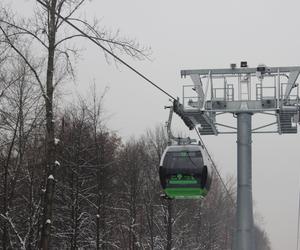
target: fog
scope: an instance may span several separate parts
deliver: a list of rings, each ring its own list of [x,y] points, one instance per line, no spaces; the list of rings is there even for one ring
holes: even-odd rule
[[[152,48],[151,60],[137,61],[121,55],[127,61],[172,95],[181,98],[183,81],[180,77],[180,69],[224,68],[229,67],[230,63],[238,63],[245,59],[250,67],[255,67],[261,63],[271,66],[300,66],[299,34],[300,20],[298,16],[300,2],[291,0],[283,1],[237,1],[232,0],[224,1],[189,1],[167,0],[161,1],[129,0],[125,1],[109,0],[94,0],[87,3],[83,15],[90,19],[97,18],[101,20],[101,24],[108,30],[118,30],[126,37],[134,38],[142,44]],[[100,49],[87,41],[79,40],[76,45],[83,50],[76,66],[77,74],[76,82],[67,84],[60,89],[65,99],[70,102],[74,96],[88,91],[89,85],[95,82],[100,92],[109,87],[104,103],[108,127],[128,139],[133,135],[137,137],[145,132],[147,128],[152,128],[158,124],[162,124],[167,120],[168,112],[163,106],[170,105],[169,98],[151,86],[138,76],[120,64],[108,63]],[[274,250],[296,249],[299,182],[299,165],[300,135],[267,135],[255,134],[253,138],[253,194],[256,217],[267,232]],[[232,135],[204,136],[203,138],[223,177],[236,176],[236,136]],[[4,3],[10,3],[13,8],[20,13],[30,15],[36,3],[32,0],[3,0]],[[179,119],[175,118],[173,129],[188,134],[188,130]]]

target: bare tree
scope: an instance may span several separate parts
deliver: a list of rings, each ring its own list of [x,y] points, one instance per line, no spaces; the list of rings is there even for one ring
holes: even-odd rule
[[[19,243],[19,247],[25,247],[32,239],[31,235],[35,218],[38,218],[38,212],[34,206],[34,198],[26,199],[32,195],[32,191],[27,194],[22,192],[26,201],[21,202],[18,193],[20,189],[27,187],[27,184],[19,185],[21,179],[30,180],[29,169],[31,165],[26,157],[27,146],[32,137],[33,129],[39,127],[43,121],[39,118],[43,111],[40,107],[40,96],[35,86],[31,84],[31,73],[26,64],[21,60],[11,56],[5,63],[5,68],[9,73],[2,75],[2,82],[4,86],[4,90],[0,104],[0,129],[1,137],[0,142],[2,150],[2,156],[4,172],[3,175],[3,207],[1,212],[2,238],[2,244],[3,250],[14,246],[14,239],[17,238]],[[27,226],[19,227],[18,221],[27,221],[27,217],[30,221]],[[25,206],[29,207],[29,213],[26,212]],[[19,213],[14,212],[18,206]]]
[[[266,232],[257,225],[256,224],[254,228],[255,242],[255,249],[260,250],[271,250],[271,245],[268,237]]]
[[[52,219],[53,204],[55,188],[56,169],[55,142],[55,135],[53,102],[54,92],[57,84],[63,80],[63,76],[74,73],[71,61],[71,54],[75,55],[77,51],[65,45],[66,43],[77,37],[83,37],[100,41],[107,44],[110,51],[114,52],[117,50],[125,53],[133,57],[140,58],[145,56],[144,51],[134,40],[121,40],[118,35],[113,35],[99,28],[98,21],[91,24],[86,20],[78,18],[76,14],[86,1],[82,0],[41,0],[37,2],[41,4],[37,7],[34,18],[27,20],[16,20],[11,17],[13,16],[7,9],[2,8],[0,20],[0,29],[5,38],[4,40],[24,61],[35,75],[36,81],[39,85],[44,98],[46,115],[46,138],[47,144],[46,149],[45,192],[43,206],[43,218],[41,238],[41,249],[49,249]],[[25,41],[36,48],[40,47],[41,54],[43,57],[38,60],[40,64],[45,61],[45,74],[37,71],[32,58],[28,58],[22,49]],[[65,33],[69,21],[73,22],[85,31],[86,36],[72,31]],[[21,35],[23,39],[21,43],[19,38]],[[64,18],[60,18],[63,14]]]

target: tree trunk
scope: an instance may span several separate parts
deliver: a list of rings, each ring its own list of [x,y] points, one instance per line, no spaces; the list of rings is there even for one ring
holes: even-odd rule
[[[48,53],[47,75],[46,84],[46,94],[45,98],[46,114],[46,171],[47,175],[46,180],[46,190],[44,199],[43,218],[43,225],[41,239],[41,248],[44,250],[48,250],[50,246],[50,241],[52,218],[53,201],[54,197],[55,187],[55,156],[54,133],[53,106],[53,93],[54,89],[53,85],[54,65],[55,44],[56,36],[56,7],[57,1],[53,0],[49,2],[48,16],[49,14],[48,33],[49,42]]]
[[[167,231],[167,237],[166,250],[171,250],[172,248],[172,213],[173,207],[172,200],[167,200],[167,223],[166,227]]]
[[[6,216],[8,212],[8,172],[9,164],[16,138],[19,124],[19,113],[17,119],[11,144],[10,144],[6,161],[3,161],[4,169],[4,173],[3,194],[3,210],[2,214]],[[9,236],[7,222],[8,221],[4,220],[2,228],[3,232],[2,241],[2,246],[3,250],[5,250],[9,248],[9,241],[10,243]]]

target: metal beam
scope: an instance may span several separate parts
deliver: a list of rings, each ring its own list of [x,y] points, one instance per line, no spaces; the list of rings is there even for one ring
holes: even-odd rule
[[[181,77],[198,74],[199,75],[210,75],[208,74],[215,75],[226,75],[247,74],[256,74],[257,70],[257,68],[239,68],[233,69],[229,68],[225,69],[203,69],[185,70],[181,70]],[[267,67],[267,69],[266,74],[273,73],[279,73],[300,72],[300,67],[296,66],[292,66],[294,67]]]
[[[288,99],[289,96],[293,88],[296,87],[296,81],[298,77],[300,72],[298,71],[294,71],[290,73],[289,76],[288,82],[286,88],[284,98],[285,100]]]
[[[252,132],[256,131],[260,129],[268,127],[273,125],[278,124],[277,120],[276,122],[274,122],[264,125],[257,127],[253,129],[252,128]]]

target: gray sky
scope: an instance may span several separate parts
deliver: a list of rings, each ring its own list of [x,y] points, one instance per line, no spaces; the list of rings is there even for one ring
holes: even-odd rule
[[[85,15],[90,18],[98,17],[104,26],[113,30],[119,29],[125,36],[135,38],[142,44],[151,46],[153,51],[152,62],[125,59],[173,95],[181,97],[182,83],[179,72],[182,69],[220,68],[227,67],[233,62],[238,63],[242,60],[247,60],[250,67],[255,67],[261,63],[271,66],[300,66],[299,32],[300,21],[298,17],[300,2],[295,0],[264,0],[240,1],[236,0],[218,1],[214,0],[208,1],[191,0],[187,1],[171,0],[158,1],[134,0],[121,1],[113,0],[93,0],[86,6]],[[256,211],[263,217],[263,225],[269,236],[274,250],[296,249],[297,216],[299,184],[299,169],[300,135],[254,135],[253,140],[253,191]],[[108,85],[110,90],[106,97],[105,106],[107,113],[112,115],[107,124],[125,138],[141,135],[145,130],[163,122],[167,119],[168,113],[163,107],[169,104],[168,98],[121,65],[117,68],[113,65],[107,65],[102,52],[96,47],[87,42],[78,41],[78,45],[85,49],[82,53],[82,59],[77,66],[78,74],[77,83],[68,89],[69,94],[74,89],[83,93],[94,80],[102,91]],[[236,136],[207,136],[204,139],[223,175],[236,175]],[[32,10],[34,0],[2,0],[7,3],[11,2],[14,7],[26,14]],[[187,131],[177,118],[174,128],[183,131]]]

